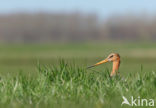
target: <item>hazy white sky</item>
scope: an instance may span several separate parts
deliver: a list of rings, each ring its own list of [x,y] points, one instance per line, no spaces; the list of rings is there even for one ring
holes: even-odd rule
[[[114,13],[125,13],[129,12],[140,13],[146,12],[152,14],[156,14],[156,0],[0,0],[0,13],[7,13],[24,11],[29,12],[43,11],[54,12],[66,12],[79,11],[92,13],[96,13],[100,15],[101,16],[106,16],[110,15]]]

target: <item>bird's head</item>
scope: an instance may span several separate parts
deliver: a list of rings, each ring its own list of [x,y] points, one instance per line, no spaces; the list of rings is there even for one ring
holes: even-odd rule
[[[118,53],[112,53],[105,59],[109,59],[107,60],[112,62],[120,60],[120,57]]]
[[[89,68],[97,66],[104,63],[111,62],[120,61],[120,57],[118,53],[111,53],[107,58],[93,65],[88,67]]]

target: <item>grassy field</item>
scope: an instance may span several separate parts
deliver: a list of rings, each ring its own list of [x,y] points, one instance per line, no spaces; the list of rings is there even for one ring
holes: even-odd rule
[[[25,107],[39,108],[46,107],[58,107],[65,108],[74,107],[81,108],[79,107],[101,108],[105,107],[110,108],[120,108],[122,100],[122,96],[129,98],[132,96],[136,97],[140,96],[141,98],[154,99],[156,100],[156,57],[156,43],[117,43],[91,44],[87,44],[62,44],[40,45],[0,45],[0,92],[0,107],[16,108]],[[112,65],[113,64],[109,63],[87,70],[86,67],[99,61],[102,60],[112,52],[116,52],[120,54],[121,58],[120,76],[112,78],[108,77],[111,70]],[[129,106],[125,105],[123,107],[127,108]]]

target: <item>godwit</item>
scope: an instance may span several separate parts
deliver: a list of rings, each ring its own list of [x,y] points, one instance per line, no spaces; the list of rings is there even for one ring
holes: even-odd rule
[[[109,62],[113,62],[113,66],[112,71],[110,75],[111,77],[116,75],[118,72],[118,71],[120,64],[120,55],[116,53],[111,53],[106,59],[99,62],[93,65],[88,67],[89,68],[91,68],[99,65],[105,63]]]

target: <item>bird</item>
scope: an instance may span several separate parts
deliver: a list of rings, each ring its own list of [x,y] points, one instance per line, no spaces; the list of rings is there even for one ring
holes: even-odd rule
[[[102,64],[109,62],[113,62],[113,66],[112,71],[110,75],[110,77],[116,76],[119,72],[118,72],[120,64],[120,55],[117,53],[111,53],[107,58],[91,66],[90,66],[86,68],[91,68],[99,65]]]

